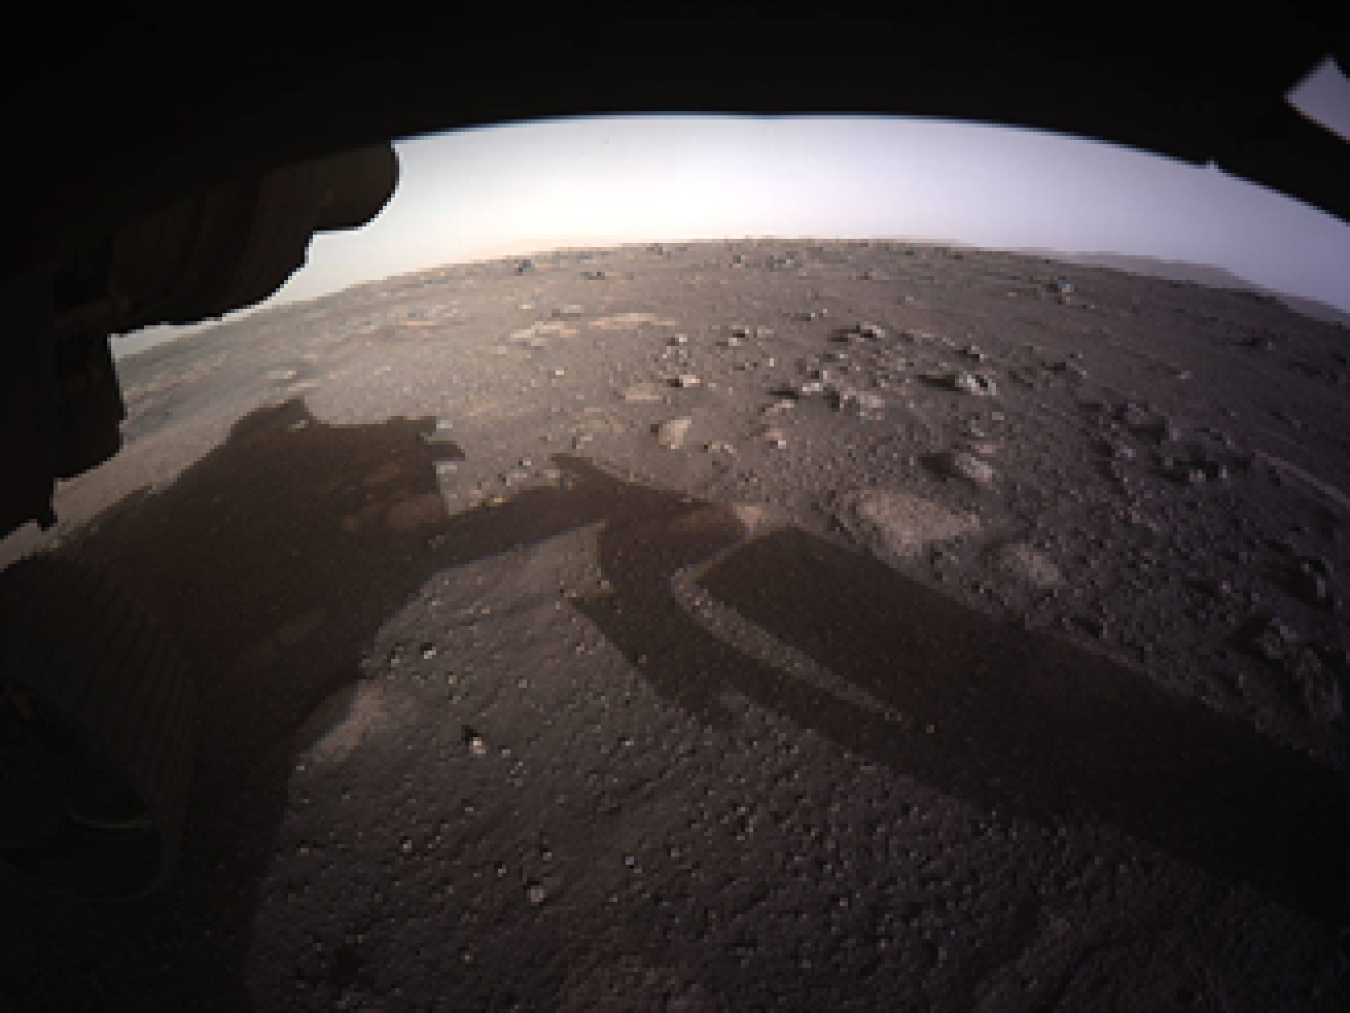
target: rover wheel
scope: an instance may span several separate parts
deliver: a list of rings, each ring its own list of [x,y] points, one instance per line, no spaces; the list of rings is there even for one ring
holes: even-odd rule
[[[191,689],[183,660],[144,608],[98,573],[55,557],[34,557],[0,572],[0,859],[29,878],[64,895],[86,899],[133,899],[159,887],[176,858],[186,804],[191,761]]]

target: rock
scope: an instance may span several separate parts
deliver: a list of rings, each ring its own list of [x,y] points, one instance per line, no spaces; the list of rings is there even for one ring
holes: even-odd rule
[[[1294,629],[1277,617],[1256,617],[1247,621],[1246,646],[1250,652],[1268,663],[1275,665],[1285,665],[1292,661],[1299,642],[1299,637]]]
[[[1118,417],[1122,424],[1132,429],[1143,429],[1149,426],[1153,421],[1153,416],[1144,407],[1133,401],[1125,401],[1121,406],[1118,413]]]
[[[685,417],[673,419],[661,424],[657,430],[658,441],[662,446],[672,450],[681,448],[688,430],[692,424],[692,418]]]
[[[997,392],[996,384],[992,379],[982,374],[971,373],[961,369],[952,375],[949,382],[954,389],[962,393],[977,396],[995,396]]]
[[[803,396],[807,396],[823,394],[825,390],[825,384],[818,380],[808,380],[799,385],[798,392]]]
[[[846,526],[855,521],[877,539],[888,554],[903,558],[917,558],[932,543],[950,540],[979,529],[980,521],[978,517],[956,513],[939,504],[907,492],[884,490],[864,490],[843,496],[840,520]]]
[[[474,730],[466,727],[463,733],[463,738],[469,750],[470,754],[476,757],[483,757],[487,755],[487,747],[484,738]]]
[[[885,407],[885,400],[878,395],[854,390],[840,390],[833,396],[835,410],[852,413],[861,416],[874,416],[880,413]]]
[[[966,357],[978,362],[983,362],[987,360],[988,356],[976,346],[972,344],[962,349],[962,354]]]
[[[1115,460],[1127,461],[1135,459],[1136,453],[1132,447],[1118,441],[1107,439],[1103,439],[1098,442],[1098,449]]]
[[[581,306],[573,304],[568,304],[553,310],[552,315],[556,318],[574,318],[579,317],[583,314],[583,310]]]
[[[542,905],[547,898],[547,891],[543,886],[537,883],[531,882],[526,886],[526,894],[528,902],[535,906]]]
[[[669,339],[668,344],[672,346],[680,346],[687,345],[688,341],[687,335],[682,333],[675,334]]]
[[[594,271],[588,271],[583,273],[583,277],[589,280],[602,280],[606,279],[607,275],[603,270],[596,270]]]
[[[269,370],[265,374],[265,379],[272,381],[287,381],[293,379],[297,374],[296,369],[281,368]]]
[[[532,261],[527,258],[519,262],[516,268],[516,272],[518,275],[527,273],[532,270],[534,266]]]
[[[775,428],[772,428],[761,431],[760,437],[777,449],[785,449],[787,446],[787,441],[781,430]]]
[[[1062,372],[1081,380],[1087,378],[1088,372],[1082,364],[1075,360],[1070,359],[1058,364],[1055,368],[1057,372]]]
[[[886,336],[886,331],[881,327],[869,322],[859,322],[856,327],[856,332],[864,338],[874,340],[883,340]]]
[[[1301,694],[1306,711],[1316,721],[1327,724],[1335,724],[1344,718],[1344,694],[1339,680],[1324,662],[1317,651],[1307,646],[1299,647],[1288,664],[1289,673]]]
[[[691,374],[681,374],[675,378],[674,385],[679,387],[686,388],[699,385],[701,381],[697,375]]]
[[[721,441],[713,441],[705,446],[705,450],[710,453],[721,453],[734,455],[736,452],[734,446],[728,443]]]
[[[1073,285],[1065,278],[1061,276],[1052,283],[1052,289],[1061,295],[1071,294],[1074,290]]]
[[[981,486],[991,484],[995,477],[995,471],[990,465],[966,451],[956,451],[941,456],[939,460],[941,469],[948,475],[961,478]]]
[[[1063,580],[1061,573],[1054,562],[1025,543],[1010,543],[1002,546],[994,552],[991,562],[996,570],[1007,576],[1041,590],[1049,590],[1062,586]]]
[[[790,411],[796,407],[796,400],[789,398],[782,398],[769,405],[761,409],[761,413],[767,415],[781,414],[785,412]]]
[[[1332,584],[1332,570],[1330,562],[1323,557],[1305,556],[1298,560],[1296,573],[1295,586],[1296,593],[1308,603],[1333,612],[1338,604]]]

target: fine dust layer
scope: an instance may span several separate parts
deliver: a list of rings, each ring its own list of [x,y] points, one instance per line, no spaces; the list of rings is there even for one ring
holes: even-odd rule
[[[0,1007],[21,1009],[1342,1010],[1350,997],[1346,925],[1347,494],[1350,490],[1350,332],[1264,297],[1006,253],[904,244],[801,240],[574,251],[438,269],[256,314],[123,360],[126,447],[111,464],[61,486],[56,529],[9,539],[5,556],[51,550],[104,566],[173,628],[193,663],[200,708],[193,802],[175,880],[147,903],[86,907],[1,882]]]

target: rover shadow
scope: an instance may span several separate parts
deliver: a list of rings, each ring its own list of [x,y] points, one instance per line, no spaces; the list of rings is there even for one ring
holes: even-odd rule
[[[618,478],[580,457],[558,454],[552,458],[567,477],[567,488],[525,491],[502,506],[461,515],[447,523],[440,559],[451,567],[598,521],[599,565],[611,589],[573,602],[661,695],[718,727],[735,722],[722,699],[731,689],[854,752],[946,793],[1046,822],[1107,824],[1226,879],[1245,882],[1283,903],[1324,919],[1345,917],[1347,793],[1343,776],[1189,699],[1167,691],[1142,673],[1054,634],[992,619],[877,560],[790,526],[749,538],[734,510]],[[812,658],[884,706],[863,707],[750,656],[703,626],[681,605],[670,584],[679,570],[711,560],[697,581],[709,594],[783,643]]]
[[[731,689],[848,749],[946,793],[1037,818],[1106,822],[1224,877],[1245,882],[1315,915],[1334,914],[1344,898],[1345,790],[1341,777],[1154,685],[1143,676],[1057,638],[999,624],[872,559],[790,527],[750,538],[732,509],[618,478],[579,456],[553,456],[565,479],[559,486],[524,490],[504,503],[450,516],[436,485],[434,461],[463,455],[456,446],[423,442],[432,421],[397,419],[365,426],[324,426],[296,401],[256,411],[236,425],[227,440],[159,493],[136,495],[109,509],[60,551],[105,568],[172,628],[194,664],[199,716],[194,787],[178,871],[168,887],[142,904],[90,907],[6,884],[0,912],[5,977],[48,981],[101,975],[103,995],[143,997],[148,986],[164,1008],[249,1009],[244,973],[260,889],[286,808],[296,753],[345,715],[331,701],[347,698],[361,675],[361,656],[379,630],[434,574],[598,523],[599,563],[611,589],[573,602],[660,693],[713,725],[736,721],[722,699]],[[904,716],[900,724],[743,653],[686,613],[670,584],[678,570],[712,560],[699,582],[724,604]],[[509,977],[519,954],[500,954],[501,972]],[[540,949],[567,944],[539,938]]]
[[[427,533],[447,520],[433,462],[463,457],[457,445],[422,441],[435,421],[396,418],[373,426],[327,426],[314,419],[299,400],[254,411],[234,426],[227,440],[160,492],[137,491],[111,507],[64,544],[58,553],[95,566],[142,600],[171,633],[190,663],[196,697],[195,764],[181,855],[168,887],[137,904],[93,905],[51,897],[26,884],[5,880],[0,916],[5,951],[0,976],[46,1009],[56,988],[104,1008],[132,1008],[149,997],[157,1008],[193,1008],[248,1009],[243,973],[258,891],[287,802],[287,784],[301,740],[295,733],[320,703],[355,685],[362,651],[385,620],[437,569],[426,549]]]

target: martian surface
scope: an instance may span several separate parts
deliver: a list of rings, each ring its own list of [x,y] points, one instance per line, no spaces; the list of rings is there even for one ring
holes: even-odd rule
[[[125,448],[110,463],[59,487],[53,530],[25,529],[3,543],[4,560],[48,552],[96,565],[151,607],[191,661],[197,704],[195,785],[180,860],[167,887],[139,903],[79,904],[0,873],[0,1007],[27,1010],[1330,1010],[1350,1006],[1346,803],[1350,472],[1350,328],[1296,312],[1276,297],[1015,253],[892,242],[745,241],[591,249],[440,268],[257,313],[121,360]]]

